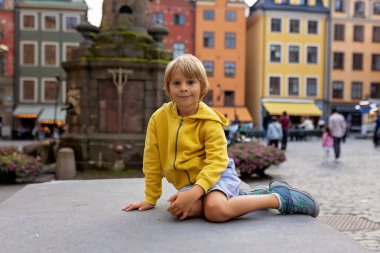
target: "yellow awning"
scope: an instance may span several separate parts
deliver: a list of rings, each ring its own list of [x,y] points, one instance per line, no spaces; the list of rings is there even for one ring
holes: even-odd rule
[[[275,102],[263,102],[264,106],[268,112],[272,115],[280,115],[285,111],[291,116],[321,116],[322,114],[321,110],[313,103],[295,103]]]
[[[42,112],[38,118],[38,122],[43,123],[48,123],[53,122],[54,124],[54,120],[62,122],[65,122],[66,116],[66,111],[65,109],[64,111],[62,106],[56,106],[58,107],[52,106],[45,106]]]
[[[13,112],[13,115],[19,118],[37,118],[40,113],[42,109],[42,107],[38,105],[18,105]]]
[[[252,122],[252,117],[247,108],[245,107],[214,107],[214,109],[215,109],[225,116],[226,116],[229,121],[234,121],[235,119],[235,115],[237,115],[240,121],[243,122]]]

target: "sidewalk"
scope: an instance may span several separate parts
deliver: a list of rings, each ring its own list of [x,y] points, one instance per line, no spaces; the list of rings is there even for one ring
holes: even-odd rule
[[[281,215],[276,211],[265,211],[255,212],[226,223],[210,223],[200,219],[187,220],[182,222],[178,221],[166,212],[167,204],[166,199],[175,192],[172,186],[164,182],[164,193],[155,209],[143,212],[122,212],[121,208],[127,203],[143,198],[144,183],[143,179],[117,179],[115,180],[53,181],[48,183],[28,185],[0,204],[0,237],[1,245],[0,252],[137,252],[249,252],[268,252],[281,253],[288,252],[359,253],[370,252],[347,236],[308,216],[302,215]]]

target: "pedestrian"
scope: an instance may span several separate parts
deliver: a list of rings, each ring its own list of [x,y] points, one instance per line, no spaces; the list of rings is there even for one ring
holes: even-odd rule
[[[375,120],[375,125],[373,139],[375,147],[379,145],[380,139],[380,111],[377,111],[377,116]]]
[[[282,129],[282,133],[281,148],[282,150],[286,150],[287,144],[288,135],[288,131],[291,126],[291,122],[290,118],[287,113],[287,111],[284,111],[279,121],[281,125]]]
[[[267,135],[268,141],[268,146],[275,146],[277,149],[278,147],[279,142],[282,138],[282,129],[281,125],[278,121],[278,119],[275,115],[274,117],[273,115],[272,120],[268,127],[268,131]]]
[[[324,155],[323,162],[328,162],[329,158],[329,154],[333,147],[334,141],[333,142],[333,137],[329,128],[327,127],[325,127],[323,132],[322,139],[322,146],[324,151]]]
[[[224,222],[246,214],[250,212],[269,208],[278,210],[282,213],[300,213],[316,217],[319,212],[319,206],[312,196],[305,192],[294,188],[282,181],[275,180],[259,195],[238,195],[241,182],[236,173],[234,161],[228,158],[226,139],[224,135],[223,128],[227,121],[222,114],[208,107],[205,103],[201,102],[208,89],[208,82],[205,69],[201,61],[194,56],[186,54],[176,58],[167,65],[164,77],[165,89],[171,100],[153,113],[149,121],[146,138],[143,162],[143,170],[145,177],[145,196],[144,200],[129,204],[122,208],[123,211],[138,210],[143,211],[154,208],[162,192],[162,176],[179,191],[168,199],[169,205],[167,211],[180,220],[203,216],[209,221],[216,222]]]
[[[328,126],[330,130],[333,137],[334,142],[334,146],[335,160],[338,163],[341,155],[341,146],[340,148],[342,137],[344,136],[346,129],[346,123],[344,117],[339,113],[338,113],[336,109],[332,109],[332,113],[329,118],[328,122]]]
[[[264,138],[268,143],[267,137],[268,127],[271,122],[272,118],[272,116],[267,112],[266,112],[264,117],[263,120],[263,126],[264,134]]]

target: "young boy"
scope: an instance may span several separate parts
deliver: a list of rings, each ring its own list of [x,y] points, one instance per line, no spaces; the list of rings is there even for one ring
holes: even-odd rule
[[[282,213],[301,213],[317,217],[319,212],[318,203],[307,193],[291,187],[285,182],[275,180],[270,183],[269,188],[263,188],[258,192],[263,194],[257,195],[258,191],[245,192],[246,195],[239,195],[239,187],[241,182],[236,173],[233,160],[228,158],[227,151],[227,144],[223,128],[228,121],[221,114],[201,102],[207,92],[209,86],[205,70],[202,63],[194,56],[187,54],[178,57],[167,65],[164,79],[165,89],[172,101],[165,104],[152,115],[148,125],[144,153],[143,170],[145,177],[145,200],[126,205],[122,210],[127,211],[138,210],[142,211],[152,209],[161,195],[162,189],[162,180],[163,176],[179,191],[168,199],[170,203],[167,211],[181,220],[191,218],[204,216],[210,222],[224,222],[243,215],[253,211],[270,208],[277,209]]]

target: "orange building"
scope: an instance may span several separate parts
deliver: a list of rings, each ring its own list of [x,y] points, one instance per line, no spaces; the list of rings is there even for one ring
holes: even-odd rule
[[[245,55],[246,33],[246,25],[245,10],[247,6],[243,0],[237,0],[233,1],[229,0],[196,0],[195,29],[195,54],[203,63],[205,67],[209,78],[210,86],[209,92],[204,101],[225,115],[231,121],[235,120],[236,116],[243,122],[251,122],[252,118],[245,106]]]

